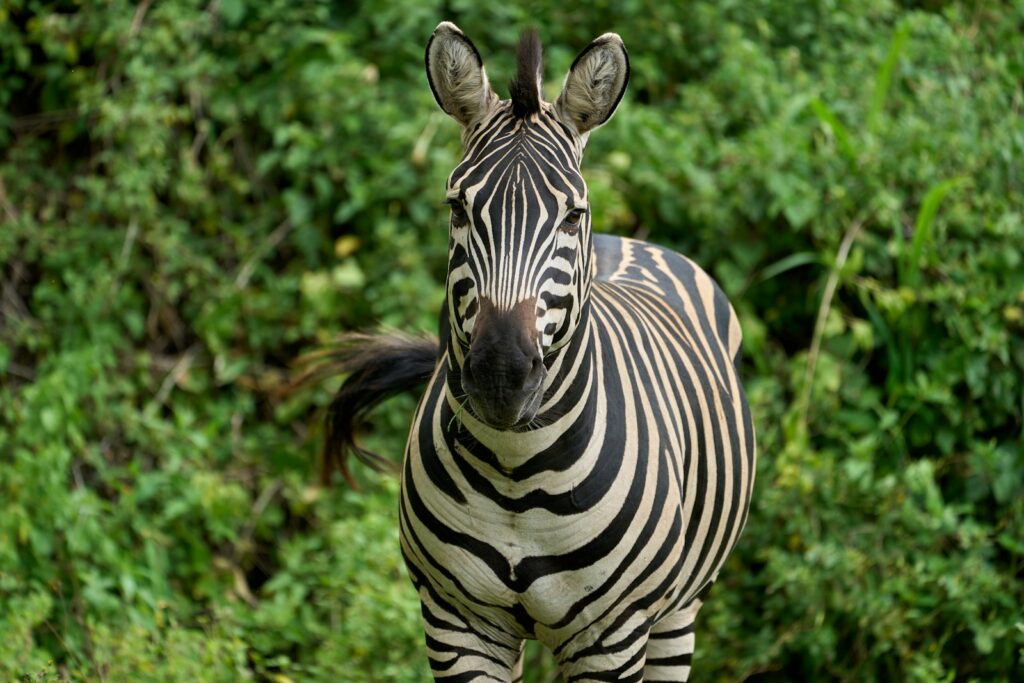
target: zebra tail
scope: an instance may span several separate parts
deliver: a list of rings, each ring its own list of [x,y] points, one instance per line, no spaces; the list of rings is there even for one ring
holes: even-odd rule
[[[433,375],[439,356],[439,342],[432,337],[390,332],[385,334],[352,333],[344,335],[331,347],[307,356],[306,361],[313,365],[301,378],[302,383],[321,381],[342,374],[348,375],[330,403],[325,418],[325,432],[321,463],[321,480],[325,485],[329,483],[334,469],[338,469],[350,487],[359,489],[349,467],[350,454],[376,471],[398,472],[398,466],[394,461],[357,445],[356,437],[364,423],[368,412],[384,400],[419,387]]]

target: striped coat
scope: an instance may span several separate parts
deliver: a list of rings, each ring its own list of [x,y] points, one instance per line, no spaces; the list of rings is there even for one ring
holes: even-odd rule
[[[466,656],[444,672],[487,671],[495,658],[504,667],[514,661],[522,638],[539,638],[565,663],[566,678],[592,671],[640,671],[647,660],[647,680],[685,680],[693,641],[691,625],[703,590],[711,584],[743,527],[754,481],[754,433],[735,362],[741,337],[735,313],[711,278],[688,259],[662,248],[632,240],[598,236],[590,315],[577,349],[556,368],[549,402],[568,402],[574,409],[546,426],[510,437],[463,413],[446,386],[446,357],[439,363],[414,418],[403,471],[401,515],[402,549],[423,602],[432,660],[440,665],[451,660],[450,652],[481,645],[465,631],[485,634],[488,652],[479,659]]]
[[[475,46],[447,21],[437,28],[426,50],[427,77],[439,106],[462,125],[466,154],[447,181],[446,200],[451,206],[447,292],[438,342],[398,337],[359,337],[341,357],[341,369],[351,373],[331,406],[326,462],[338,461],[347,477],[346,448],[373,464],[381,461],[352,441],[356,420],[384,397],[427,382],[411,426],[402,472],[400,523],[402,553],[420,597],[431,669],[438,681],[510,681],[522,676],[521,651],[525,639],[538,639],[553,651],[565,680],[685,681],[689,675],[696,613],[744,526],[754,480],[755,434],[736,365],[742,336],[735,312],[713,280],[685,256],[639,241],[591,234],[588,190],[578,168],[589,134],[612,115],[628,82],[629,59],[618,35],[601,35],[577,57],[554,104],[542,101],[540,47],[535,35],[523,38],[511,100],[501,101],[492,90]]]

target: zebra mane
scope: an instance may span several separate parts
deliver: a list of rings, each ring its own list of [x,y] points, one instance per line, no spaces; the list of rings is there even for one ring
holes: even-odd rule
[[[530,29],[523,32],[520,36],[517,51],[517,74],[510,84],[510,92],[513,113],[516,118],[522,118],[538,112],[540,108],[541,98],[540,94],[542,81],[542,51],[540,39],[536,30]]]

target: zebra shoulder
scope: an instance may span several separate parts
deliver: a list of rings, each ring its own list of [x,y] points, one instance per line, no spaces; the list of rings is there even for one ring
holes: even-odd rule
[[[620,284],[645,289],[665,300],[680,316],[696,315],[707,320],[731,359],[736,362],[742,341],[742,334],[738,317],[733,307],[715,280],[702,268],[686,256],[666,248],[638,240],[608,235],[594,235],[596,263],[596,282]]]

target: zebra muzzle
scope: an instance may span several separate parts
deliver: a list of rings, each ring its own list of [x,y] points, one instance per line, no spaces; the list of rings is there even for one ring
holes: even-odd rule
[[[523,314],[536,310],[531,299],[508,311],[498,311],[482,297],[480,313],[474,328],[473,338],[461,370],[461,382],[474,414],[491,427],[505,429],[526,424],[533,418],[541,402],[546,371],[537,341],[535,314],[530,316]]]

